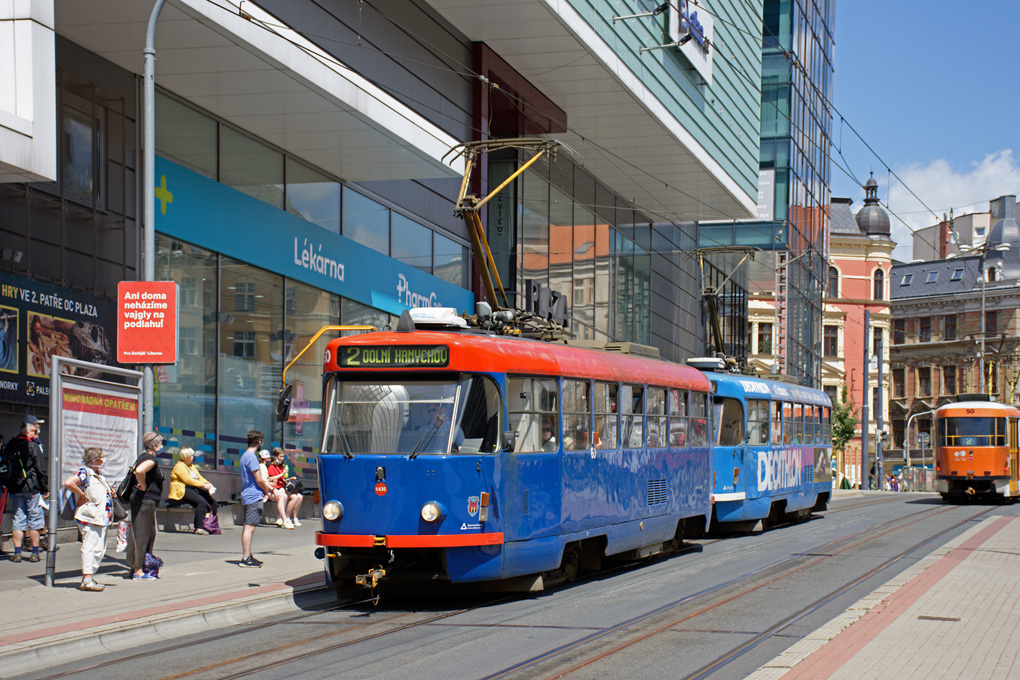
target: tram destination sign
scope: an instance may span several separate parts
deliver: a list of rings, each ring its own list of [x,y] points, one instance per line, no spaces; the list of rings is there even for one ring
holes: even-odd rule
[[[445,367],[449,365],[450,355],[450,347],[443,345],[377,345],[375,346],[343,346],[339,348],[338,358],[340,368],[428,368]]]

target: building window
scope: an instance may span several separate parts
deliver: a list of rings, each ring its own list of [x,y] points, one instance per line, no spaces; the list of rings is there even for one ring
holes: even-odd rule
[[[772,354],[772,330],[773,324],[769,323],[758,323],[758,354]]]
[[[937,282],[938,272],[934,271],[932,272],[928,272],[925,283],[929,284]]]
[[[892,370],[893,382],[893,394],[894,398],[903,398],[905,395],[905,372],[903,368],[895,368]]]
[[[893,333],[893,344],[900,345],[905,343],[906,329],[906,323],[904,319],[894,320]]]
[[[884,300],[884,272],[882,269],[878,269],[874,272],[873,279],[873,300]]]
[[[943,384],[943,393],[949,395],[953,395],[957,393],[957,382],[956,378],[957,370],[955,366],[942,366]]]
[[[69,92],[64,92],[65,103],[62,116],[63,140],[63,189],[65,194],[91,203],[94,195],[100,196],[100,172],[103,164],[97,156],[102,148],[102,119],[87,112],[93,109],[90,102]]]
[[[179,329],[180,345],[180,354],[196,356],[199,354],[198,328],[191,326],[181,326]]]
[[[255,311],[256,305],[255,282],[248,282],[239,281],[235,283],[235,311]]]
[[[235,331],[233,341],[233,356],[245,359],[254,359],[256,355],[256,335],[254,331]]]
[[[985,327],[984,332],[987,334],[997,334],[997,312],[993,310],[994,311],[986,311],[985,316]]]
[[[923,317],[918,320],[918,342],[931,342],[931,317]]]
[[[917,369],[917,390],[918,396],[931,396],[931,371],[930,367],[922,367]]]
[[[952,314],[947,314],[944,319],[944,340],[948,341],[956,339],[957,327],[957,322],[956,315]]]
[[[951,281],[957,281],[962,279],[963,272],[963,268],[958,268],[954,270],[951,276]]]
[[[873,338],[872,355],[877,357],[881,360],[883,357],[879,355],[882,350],[881,344],[883,343],[883,330],[880,328],[873,328]]]
[[[828,357],[834,357],[838,356],[838,327],[828,325],[824,327],[823,336],[823,356]]]
[[[905,421],[901,419],[893,420],[892,437],[893,435],[893,448],[901,449],[905,448]]]
[[[835,266],[830,266],[829,270],[828,285],[828,296],[834,298],[839,296],[839,273]]]
[[[900,286],[906,286],[911,283],[913,274],[911,273],[903,275]]]
[[[823,385],[823,391],[829,398],[832,405],[836,406],[838,402],[837,385]]]

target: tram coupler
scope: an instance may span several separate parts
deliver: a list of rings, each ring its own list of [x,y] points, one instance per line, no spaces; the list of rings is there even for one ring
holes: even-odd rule
[[[377,566],[370,569],[367,574],[355,576],[355,583],[359,586],[370,589],[375,589],[382,578],[386,576],[386,571],[381,566]]]

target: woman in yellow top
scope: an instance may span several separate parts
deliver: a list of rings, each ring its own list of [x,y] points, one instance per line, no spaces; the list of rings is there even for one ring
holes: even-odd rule
[[[194,466],[195,451],[188,447],[182,447],[178,453],[179,460],[174,467],[171,474],[171,482],[168,497],[168,506],[173,507],[187,505],[195,507],[194,522],[195,529],[194,533],[204,535],[209,533],[204,527],[204,518],[208,515],[216,515],[217,504],[212,495],[214,488],[212,484],[208,482]]]

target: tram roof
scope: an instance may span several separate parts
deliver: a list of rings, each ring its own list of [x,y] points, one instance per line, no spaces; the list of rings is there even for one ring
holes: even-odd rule
[[[522,374],[590,378],[601,380],[642,383],[661,386],[709,391],[711,386],[705,374],[694,368],[661,360],[607,351],[582,348],[556,343],[503,336],[439,331],[420,330],[411,332],[382,331],[335,339],[329,343],[329,359],[323,367],[326,372],[342,370],[337,362],[337,348],[343,346],[389,346],[444,345],[450,348],[449,365],[439,368],[342,368],[353,372],[392,371],[435,372],[449,371],[466,372],[507,372]]]
[[[717,383],[717,392],[724,396],[741,396],[746,398],[765,397],[778,401],[793,401],[810,404],[831,407],[831,402],[828,396],[824,392],[812,388],[744,375],[729,373],[709,372],[709,379]]]
[[[1020,416],[1020,410],[1013,406],[997,402],[983,401],[964,401],[948,403],[936,409],[936,415],[942,417],[960,415],[974,415],[978,416],[1001,415],[1007,415]]]

